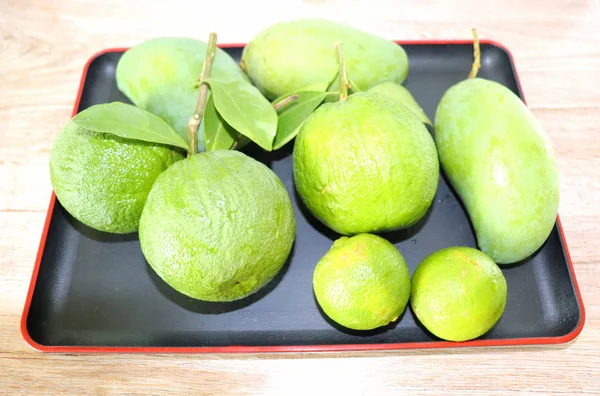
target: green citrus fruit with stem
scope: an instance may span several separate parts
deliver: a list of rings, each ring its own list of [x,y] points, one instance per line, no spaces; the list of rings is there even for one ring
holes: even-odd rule
[[[413,113],[401,104],[376,93],[358,92],[339,102],[324,103],[306,119],[297,135],[294,146],[293,167],[294,181],[300,197],[313,215],[330,228],[341,234],[376,233],[410,227],[425,215],[435,195],[439,177],[438,157],[433,139],[424,125]]]
[[[199,300],[222,302],[241,299],[257,291],[269,282],[282,268],[291,250],[295,236],[295,218],[289,194],[276,174],[264,164],[241,152],[229,150],[214,150],[193,155],[175,164],[160,175],[153,186],[141,217],[139,234],[142,252],[149,264],[164,281],[180,293]]]
[[[496,324],[504,312],[507,296],[507,284],[502,272],[496,263],[486,254],[474,248],[459,246],[442,249],[433,253],[424,259],[417,267],[412,277],[411,305],[419,321],[432,333],[440,338],[450,341],[466,341],[482,336]]]
[[[122,138],[111,134],[92,132],[70,121],[62,130],[54,143],[50,157],[50,178],[56,197],[65,210],[82,223],[90,227],[104,232],[121,234],[130,233],[137,231],[140,216],[150,190],[157,176],[174,163],[184,158],[180,152],[169,146],[131,139]]]
[[[395,246],[382,237],[371,234],[359,234],[351,237],[342,237],[335,241],[328,252],[318,262],[313,275],[313,289],[318,303],[328,317],[344,327],[355,330],[371,330],[388,324],[396,320],[406,308],[410,294],[410,274],[406,262]]]

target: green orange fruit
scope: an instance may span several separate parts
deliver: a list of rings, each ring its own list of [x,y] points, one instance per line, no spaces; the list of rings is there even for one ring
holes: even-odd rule
[[[361,234],[351,237],[342,237],[335,241],[328,252],[318,262],[313,275],[313,286],[316,299],[325,314],[335,322],[347,328],[357,330],[369,330],[384,326],[396,320],[406,308],[410,294],[410,274],[406,262],[396,247],[384,238],[371,234]]]
[[[293,172],[295,185],[301,199],[313,215],[327,226],[340,234],[349,235],[390,231],[411,226],[424,216],[431,204],[436,192],[439,178],[439,167],[437,154],[433,139],[424,125],[413,113],[400,103],[388,99],[376,93],[360,92],[349,96],[345,101],[323,104],[305,120],[295,140],[293,160]]]
[[[417,267],[412,277],[411,305],[419,321],[433,334],[448,341],[466,341],[482,336],[496,324],[504,312],[507,298],[507,284],[502,272],[496,263],[486,254],[474,248],[457,246],[446,248],[433,253],[424,259]]]
[[[110,134],[92,132],[70,121],[62,130],[55,142],[50,157],[50,179],[56,196],[61,205],[75,218],[90,227],[105,232],[123,234],[137,231],[139,221],[146,199],[155,180],[162,172],[174,163],[183,159],[183,155],[169,146],[120,137]]]
[[[139,235],[142,252],[151,267],[166,283],[179,292],[195,299],[217,302],[233,301],[243,298],[257,291],[273,279],[282,268],[291,250],[295,236],[295,218],[290,198],[281,180],[265,165],[239,151],[215,150],[194,155],[175,164],[160,175],[153,186],[141,216]]]

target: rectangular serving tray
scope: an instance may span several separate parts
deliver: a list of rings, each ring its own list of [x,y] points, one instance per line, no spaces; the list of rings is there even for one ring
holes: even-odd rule
[[[52,194],[21,322],[22,336],[36,350],[47,352],[189,352],[207,353],[359,350],[394,350],[412,348],[438,348],[566,343],[576,337],[583,328],[585,317],[583,305],[559,219],[546,243],[536,254],[520,264],[502,268],[508,284],[508,301],[502,318],[488,333],[475,340],[457,343],[440,340],[425,330],[416,320],[410,306],[395,324],[373,331],[359,332],[342,329],[326,318],[317,305],[312,289],[312,273],[317,262],[339,236],[327,229],[311,216],[299,200],[294,188],[291,169],[292,142],[282,149],[270,154],[249,145],[244,151],[270,167],[283,181],[293,201],[297,225],[295,245],[284,268],[276,278],[256,294],[238,302],[219,304],[193,300],[174,291],[153,272],[142,255],[137,235],[117,236],[94,231],[72,218]],[[411,229],[382,235],[398,246],[412,272],[422,259],[436,250],[453,245],[476,246],[474,234],[464,208],[442,174],[435,199],[426,217]],[[405,84],[432,120],[438,102],[446,89],[467,76],[472,63],[472,41],[397,42],[407,50],[411,70]],[[93,56],[85,66],[72,115],[95,104],[116,101],[130,102],[116,88],[115,67],[125,48],[106,50]],[[478,76],[500,82],[523,98],[512,56],[505,47],[484,39],[481,43],[482,67]],[[221,45],[238,62],[244,45]]]

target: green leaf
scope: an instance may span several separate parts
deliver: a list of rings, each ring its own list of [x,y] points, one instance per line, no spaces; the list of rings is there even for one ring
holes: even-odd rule
[[[251,84],[242,80],[221,80],[211,77],[206,80],[210,87],[216,110],[231,127],[254,142],[267,151],[272,151],[273,140],[276,134],[278,121],[277,114],[268,100],[262,95],[258,89]]]
[[[305,120],[302,120],[298,126],[293,130],[288,133],[284,134],[284,133],[276,135],[275,142],[274,140],[273,148],[274,150],[278,150],[297,136]]]
[[[317,82],[312,83],[299,89],[297,89],[289,93],[284,94],[272,101],[273,104],[278,102],[296,93],[304,91],[312,91],[325,92],[332,91],[332,84],[337,82],[338,71],[336,66],[336,71],[332,76],[329,81],[325,81]],[[339,89],[333,89],[334,93],[335,91],[339,92]]]
[[[300,126],[304,121],[323,101],[328,95],[328,93],[315,91],[303,91],[294,93],[299,97],[287,106],[280,108],[276,136],[273,145],[273,149],[279,149],[297,135]]]
[[[210,94],[206,103],[205,110],[203,118],[204,122],[204,131],[205,147],[206,151],[221,149],[231,149],[240,134],[227,124],[217,112],[214,103],[212,94],[211,96]]]
[[[188,145],[167,122],[152,113],[132,105],[120,102],[112,102],[103,104],[94,105],[77,114],[72,120],[76,124],[87,129],[95,132],[112,134],[124,138],[139,140],[149,142],[169,145],[178,147],[188,150]]]

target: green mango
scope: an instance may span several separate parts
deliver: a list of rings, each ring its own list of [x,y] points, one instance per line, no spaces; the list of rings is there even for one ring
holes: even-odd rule
[[[190,38],[170,37],[162,37],[148,40],[129,48],[119,60],[116,70],[116,80],[118,89],[135,105],[161,117],[175,129],[179,135],[187,141],[187,126],[198,99],[198,81],[203,64],[207,46],[206,42]],[[236,62],[223,49],[217,48],[211,76],[220,78],[249,80]],[[202,124],[198,132],[198,151],[205,151]]]
[[[349,26],[322,19],[301,19],[275,24],[258,33],[243,50],[241,64],[253,83],[268,99],[273,100],[285,94],[309,87],[313,90],[337,90],[338,80],[334,81],[338,66],[334,45],[337,41],[342,43],[347,70],[353,82],[361,90],[366,90],[377,84],[388,81],[402,83],[407,77],[409,66],[407,55],[404,49],[396,43]]]
[[[452,185],[463,202],[473,225],[479,247],[498,264],[511,264],[527,258],[539,249],[547,239],[556,221],[559,202],[559,184],[558,171],[553,150],[545,132],[530,110],[518,96],[501,84],[481,78],[469,78],[454,85],[445,92],[437,108],[434,121],[436,145],[441,165]]]

